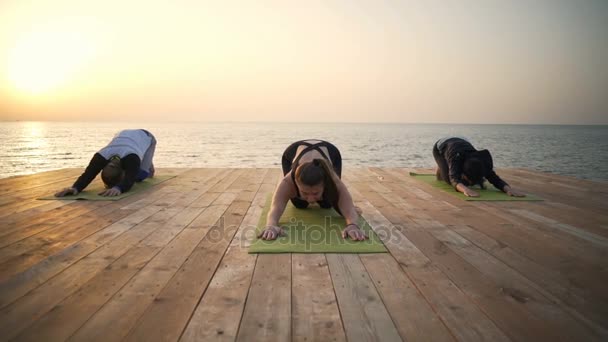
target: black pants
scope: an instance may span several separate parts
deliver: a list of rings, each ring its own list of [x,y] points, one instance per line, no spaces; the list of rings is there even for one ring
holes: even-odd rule
[[[282,167],[283,175],[285,175],[292,170],[292,163],[296,155],[297,148],[302,145],[302,141],[297,141],[287,147],[282,156]],[[341,179],[342,163],[342,159],[339,150],[331,143],[323,141],[321,146],[327,147],[329,156],[334,171]],[[296,197],[290,199],[293,204],[296,208],[307,208],[309,204],[307,201]],[[323,199],[324,200],[318,201],[319,205],[323,208],[330,208],[333,206],[327,200]],[[334,209],[339,212],[338,208]]]
[[[437,143],[433,146],[433,155],[438,167],[436,174],[436,176],[437,180],[444,181],[450,184],[449,173],[449,169],[448,164],[444,156],[440,152],[438,148]]]

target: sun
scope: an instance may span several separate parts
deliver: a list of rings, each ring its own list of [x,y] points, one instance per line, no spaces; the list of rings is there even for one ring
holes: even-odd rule
[[[8,78],[17,91],[24,93],[34,95],[50,92],[60,87],[74,78],[91,59],[93,55],[93,43],[79,32],[65,30],[67,31],[49,31],[33,33],[19,39],[9,52],[8,59]]]

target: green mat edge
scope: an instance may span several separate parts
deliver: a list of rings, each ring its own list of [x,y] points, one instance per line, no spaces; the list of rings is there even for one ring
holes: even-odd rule
[[[155,180],[158,179],[158,182],[151,184],[149,188],[138,191],[129,191],[118,196],[112,197],[105,197],[100,196],[101,198],[97,199],[79,198],[78,195],[70,195],[62,197],[56,197],[52,195],[36,198],[36,200],[61,200],[84,201],[117,201],[130,196],[136,194],[140,192],[144,192],[155,186],[173,178],[177,177],[177,175],[160,175],[154,177]],[[81,194],[86,191],[92,191],[90,190],[84,190],[78,194]],[[135,182],[134,187],[139,183]],[[145,180],[141,182],[147,182]]]
[[[417,179],[417,180],[430,185],[434,188],[438,189],[447,193],[451,195],[466,201],[480,201],[497,202],[501,201],[504,202],[515,201],[528,202],[543,201],[545,200],[533,194],[526,193],[526,197],[512,197],[505,194],[506,197],[503,199],[489,199],[481,197],[469,197],[459,192],[455,191],[451,192],[446,189],[441,188],[425,182],[421,179]],[[413,172],[409,172],[409,175],[415,178],[416,180],[416,176],[435,176],[435,174],[425,174]]]

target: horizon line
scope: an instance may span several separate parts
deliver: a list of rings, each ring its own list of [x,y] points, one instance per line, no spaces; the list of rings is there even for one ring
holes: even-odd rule
[[[125,119],[101,120],[6,120],[0,119],[1,123],[16,122],[55,122],[72,123],[85,122],[89,123],[93,122],[100,123],[123,122],[134,122],[143,121],[157,123],[193,123],[216,124],[355,124],[390,125],[456,125],[460,126],[473,125],[491,125],[514,126],[608,126],[608,123],[527,123],[490,123],[468,122],[463,123],[443,122],[408,122],[386,121],[377,122],[369,121],[354,121],[350,122],[330,121],[278,121],[230,120],[162,120],[147,120]]]

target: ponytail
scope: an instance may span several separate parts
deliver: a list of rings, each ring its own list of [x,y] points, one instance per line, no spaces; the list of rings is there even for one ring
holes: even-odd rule
[[[303,185],[314,186],[323,183],[324,185],[324,196],[336,209],[339,198],[337,186],[334,180],[333,171],[324,159],[313,159],[314,161],[301,164],[296,170],[296,177]]]

